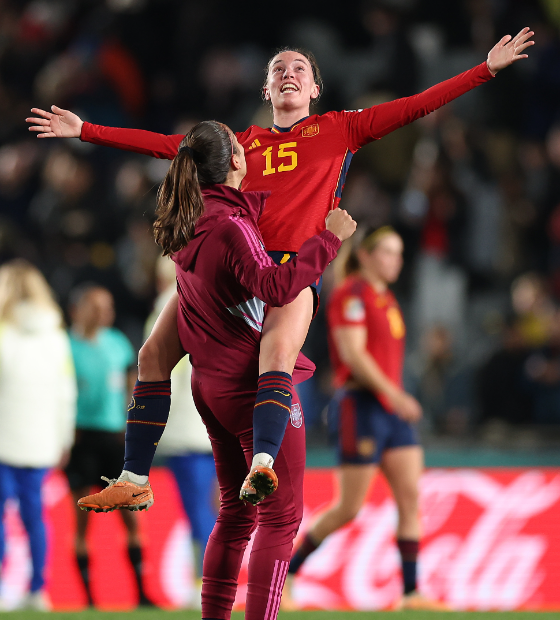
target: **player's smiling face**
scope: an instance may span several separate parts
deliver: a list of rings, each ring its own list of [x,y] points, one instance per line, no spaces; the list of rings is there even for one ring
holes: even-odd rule
[[[306,108],[307,112],[301,115],[307,115],[310,102],[319,96],[319,87],[315,82],[311,65],[305,56],[297,52],[287,51],[281,53],[274,57],[269,66],[267,82],[264,91],[265,99],[271,101],[273,108],[288,110],[300,108]]]

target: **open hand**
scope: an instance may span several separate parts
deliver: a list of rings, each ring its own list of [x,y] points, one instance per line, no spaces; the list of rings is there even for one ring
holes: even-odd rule
[[[28,130],[38,132],[38,138],[49,138],[54,137],[65,138],[80,137],[82,128],[83,122],[77,115],[68,110],[64,110],[54,105],[51,108],[53,113],[37,108],[32,108],[32,112],[41,117],[31,117],[24,119],[31,125]]]
[[[494,75],[502,69],[523,58],[527,58],[529,55],[521,53],[527,48],[534,45],[534,41],[528,39],[535,34],[528,27],[524,28],[513,38],[509,35],[504,36],[489,52],[487,60],[487,65],[490,72]]]
[[[357,224],[347,212],[339,208],[333,209],[335,210],[330,211],[325,221],[326,225],[326,229],[330,231],[338,237],[342,242],[348,238],[355,232]]]

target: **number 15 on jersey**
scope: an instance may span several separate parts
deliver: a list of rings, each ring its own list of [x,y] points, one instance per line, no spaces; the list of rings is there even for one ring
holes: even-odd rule
[[[294,150],[289,150],[297,146],[297,142],[289,142],[287,143],[279,144],[275,155],[273,152],[275,148],[274,146],[269,146],[262,154],[265,159],[265,168],[263,171],[263,177],[278,172],[283,172],[292,170],[296,167],[298,162],[297,157],[297,152]],[[282,161],[278,166],[278,158],[289,158],[289,163]],[[275,159],[275,163],[278,167],[273,167],[273,154]]]

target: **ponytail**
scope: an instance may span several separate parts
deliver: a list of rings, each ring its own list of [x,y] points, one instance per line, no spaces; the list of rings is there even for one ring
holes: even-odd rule
[[[184,248],[193,237],[196,223],[205,210],[200,184],[224,183],[230,169],[231,158],[237,151],[234,145],[230,130],[224,125],[215,121],[204,121],[195,125],[182,141],[178,151],[159,189],[157,197],[156,221],[153,226],[156,242],[163,248],[163,255],[173,254]]]

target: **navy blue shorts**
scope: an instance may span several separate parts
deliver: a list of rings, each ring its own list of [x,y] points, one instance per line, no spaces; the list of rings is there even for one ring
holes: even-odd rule
[[[275,263],[279,265],[289,262],[298,254],[295,252],[269,251],[268,254]],[[319,304],[323,277],[321,276],[317,281],[310,285],[313,293],[314,304],[313,313],[313,317],[315,317]]]
[[[329,406],[329,415],[338,420],[338,456],[340,464],[366,464],[379,463],[383,452],[388,449],[419,444],[416,427],[395,415],[387,412],[372,393],[366,390],[350,390],[342,388],[336,392]]]

